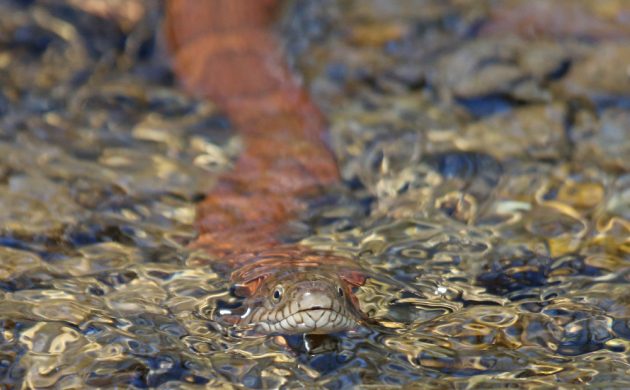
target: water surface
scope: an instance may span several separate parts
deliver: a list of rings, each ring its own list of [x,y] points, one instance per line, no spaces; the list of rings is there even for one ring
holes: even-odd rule
[[[338,159],[345,185],[312,202],[312,207],[293,227],[302,244],[352,255],[375,276],[358,293],[363,310],[381,324],[327,337],[248,337],[226,330],[211,319],[216,309],[233,303],[225,276],[213,268],[210,256],[186,247],[194,238],[195,205],[239,154],[239,138],[226,117],[209,102],[188,97],[177,89],[158,37],[160,2],[145,0],[121,15],[103,14],[81,2],[54,0],[0,2],[0,384],[24,388],[67,387],[298,387],[345,388],[360,384],[446,388],[553,388],[630,386],[630,152],[629,7],[625,1],[560,0],[545,6],[524,1],[343,0],[293,1],[285,10],[277,29],[285,39],[288,58],[330,120],[330,142]]]

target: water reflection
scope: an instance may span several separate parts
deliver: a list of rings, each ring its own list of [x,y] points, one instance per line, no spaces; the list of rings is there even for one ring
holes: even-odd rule
[[[515,0],[490,8],[487,2],[343,0],[295,1],[281,23],[291,59],[330,118],[331,138],[346,184],[314,202],[293,230],[303,244],[353,257],[374,276],[357,292],[362,309],[374,322],[344,334],[312,337],[246,337],[212,320],[213,310],[231,302],[229,282],[206,254],[187,249],[194,236],[195,203],[212,185],[217,173],[228,168],[240,147],[227,119],[209,103],[183,96],[175,87],[155,35],[160,6],[155,0],[133,1],[126,12],[110,14],[90,2],[43,0],[27,2],[0,0],[0,363],[0,384],[27,387],[172,387],[201,385],[213,388],[238,383],[249,387],[312,386],[339,388],[360,384],[482,388],[575,386],[584,384],[629,386],[630,300],[630,195],[627,73],[622,65],[628,58],[627,5],[620,1],[576,1],[569,7],[584,23],[537,24],[535,38],[509,28],[524,10],[537,16],[543,10]],[[558,1],[549,12],[559,18],[567,2]]]

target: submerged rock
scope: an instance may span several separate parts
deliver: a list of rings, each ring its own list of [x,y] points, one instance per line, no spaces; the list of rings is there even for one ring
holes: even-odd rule
[[[501,159],[527,156],[536,159],[558,159],[565,155],[567,147],[564,128],[566,111],[561,103],[546,105],[532,105],[517,109],[513,111],[489,117],[465,127],[460,138],[455,141],[457,146],[467,150],[492,150],[495,156]]]
[[[626,172],[630,171],[630,136],[630,114],[627,109],[617,108],[610,108],[602,111],[600,115],[585,111],[580,111],[577,115],[572,134],[577,159],[594,163],[611,170],[621,170]]]
[[[488,19],[481,28],[481,35],[487,35],[502,36],[506,34],[518,35],[533,39],[545,38],[560,39],[630,39],[630,6],[626,0],[606,0],[600,1],[576,0],[531,1],[506,0],[492,8]]]
[[[575,61],[566,78],[561,82],[562,90],[568,97],[587,99],[595,104],[608,105],[618,104],[627,107],[630,103],[630,75],[628,71],[630,64],[630,44],[613,44],[605,43],[589,50],[585,57]]]

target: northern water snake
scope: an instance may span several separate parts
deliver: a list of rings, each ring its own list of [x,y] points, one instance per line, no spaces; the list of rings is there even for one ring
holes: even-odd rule
[[[340,180],[335,160],[325,142],[325,125],[322,116],[285,63],[277,40],[270,28],[278,0],[169,0],[166,7],[166,36],[172,55],[175,74],[189,92],[212,100],[226,112],[242,136],[244,148],[233,169],[222,176],[198,208],[197,227],[200,235],[193,245],[205,249],[220,263],[233,271],[231,278],[237,294],[245,298],[245,313],[231,318],[237,325],[253,327],[265,333],[278,332],[287,334],[336,332],[355,326],[362,317],[353,289],[365,283],[364,273],[352,259],[298,245],[283,244],[280,239],[283,227],[306,207],[305,199],[322,193],[323,189]]]

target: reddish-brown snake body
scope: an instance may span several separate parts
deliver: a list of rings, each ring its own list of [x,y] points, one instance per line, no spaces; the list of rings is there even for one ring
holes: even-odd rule
[[[244,148],[233,169],[219,178],[218,183],[198,208],[197,225],[199,236],[194,245],[205,249],[215,258],[233,270],[232,278],[248,309],[245,314],[232,320],[237,324],[251,326],[265,333],[329,333],[354,327],[361,316],[352,289],[363,284],[366,279],[353,260],[327,252],[316,251],[299,245],[285,245],[279,240],[283,227],[306,207],[305,199],[320,194],[325,187],[340,181],[334,157],[325,143],[325,124],[321,114],[286,65],[276,37],[270,27],[278,0],[169,0],[166,11],[166,33],[176,75],[188,92],[211,99],[226,113],[243,138]]]

